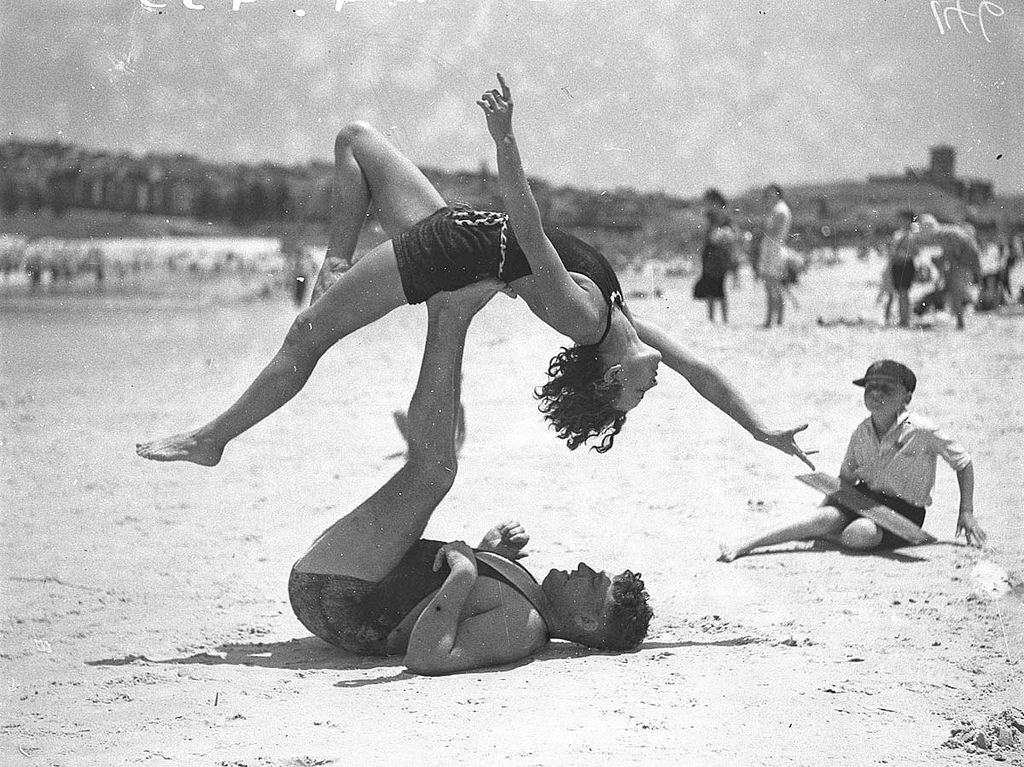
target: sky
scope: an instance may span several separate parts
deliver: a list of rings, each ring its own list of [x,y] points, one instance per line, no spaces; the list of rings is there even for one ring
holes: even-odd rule
[[[530,176],[589,189],[620,188],[692,197],[711,185],[732,194],[773,180],[781,184],[857,179],[927,165],[929,145],[946,142],[958,148],[958,175],[993,180],[997,194],[1024,194],[1024,0],[947,0],[733,0],[229,0],[4,0],[0,6],[0,135],[60,140],[98,149],[132,152],[183,152],[216,161],[299,163],[330,159],[333,136],[354,118],[373,122],[418,164],[451,169],[494,168],[493,147],[475,99],[503,72],[514,90],[516,132]]]

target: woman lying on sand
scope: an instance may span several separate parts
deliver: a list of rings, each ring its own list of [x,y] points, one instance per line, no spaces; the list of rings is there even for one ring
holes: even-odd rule
[[[156,461],[186,461],[209,466],[217,464],[227,443],[284,405],[303,387],[320,357],[338,340],[376,321],[400,305],[422,303],[438,291],[451,291],[483,279],[496,278],[507,285],[510,296],[520,295],[539,319],[576,342],[550,360],[548,382],[539,389],[540,409],[571,450],[597,437],[596,451],[609,451],[627,415],[656,383],[657,369],[662,360],[684,377],[699,394],[725,412],[758,440],[809,463],[793,436],[807,425],[785,430],[766,430],[754,413],[715,368],[693,357],[658,327],[634,317],[624,303],[619,281],[605,257],[586,243],[557,229],[545,229],[525,174],[512,127],[511,90],[499,74],[500,90],[487,91],[479,101],[496,148],[501,190],[507,213],[480,212],[461,205],[448,205],[420,171],[376,130],[361,122],[344,127],[335,142],[334,209],[328,253],[314,289],[312,305],[297,316],[276,355],[229,410],[198,429],[137,446],[138,455]],[[339,274],[352,257],[370,203],[389,238]]]

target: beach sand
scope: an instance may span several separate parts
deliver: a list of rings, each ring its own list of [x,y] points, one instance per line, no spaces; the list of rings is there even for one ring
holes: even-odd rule
[[[763,293],[747,273],[732,294],[732,325],[709,325],[687,279],[661,279],[662,297],[630,299],[633,310],[664,325],[724,372],[771,426],[810,425],[800,440],[821,470],[836,474],[850,434],[866,413],[853,380],[876,358],[896,357],[919,373],[914,407],[950,428],[972,451],[977,473],[976,511],[991,543],[981,552],[954,540],[958,489],[953,472],[942,463],[925,527],[939,543],[882,556],[857,556],[808,543],[790,544],[728,564],[716,562],[719,544],[793,517],[821,499],[795,479],[804,464],[756,443],[667,369],[607,455],[569,451],[546,428],[531,396],[561,338],[538,323],[521,303],[498,295],[469,331],[464,390],[469,429],[457,483],[426,531],[429,538],[476,540],[493,523],[517,517],[533,535],[526,564],[537,575],[584,561],[602,570],[641,570],[656,612],[647,641],[635,652],[613,656],[558,642],[523,664],[442,678],[416,677],[395,661],[347,656],[311,637],[292,615],[285,592],[289,567],[319,532],[370,494],[400,465],[401,441],[390,416],[412,393],[425,326],[425,309],[407,307],[331,349],[296,400],[231,445],[217,469],[150,463],[135,457],[134,443],[198,425],[228,405],[276,349],[294,311],[286,298],[220,301],[211,289],[156,301],[130,295],[2,296],[0,349],[2,677],[0,762],[15,765],[299,765],[503,763],[527,765],[938,765],[1024,762],[1024,733],[1005,725],[1010,741],[995,743],[1010,706],[1021,706],[1024,540],[1021,439],[1024,422],[1024,316],[971,315],[962,334],[944,316],[927,330],[882,329],[875,323],[820,328],[816,318],[876,318],[877,263],[850,263],[805,274],[784,328],[762,331]]]

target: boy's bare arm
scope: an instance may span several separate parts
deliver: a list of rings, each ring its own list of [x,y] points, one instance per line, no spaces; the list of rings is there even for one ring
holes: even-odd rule
[[[965,467],[956,472],[960,493],[959,511],[955,536],[959,537],[962,532],[968,544],[980,547],[984,545],[987,539],[987,535],[978,524],[974,517],[973,499],[974,483],[974,474],[973,463],[968,463]]]

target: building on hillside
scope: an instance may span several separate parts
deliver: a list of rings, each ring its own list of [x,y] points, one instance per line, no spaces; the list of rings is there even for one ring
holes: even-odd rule
[[[931,184],[954,196],[970,205],[979,206],[989,203],[995,194],[992,181],[981,179],[961,178],[956,175],[956,149],[951,145],[941,144],[930,147],[930,165],[926,168],[907,167],[902,175],[869,175],[868,182],[889,184],[896,183],[913,184],[924,183]]]

